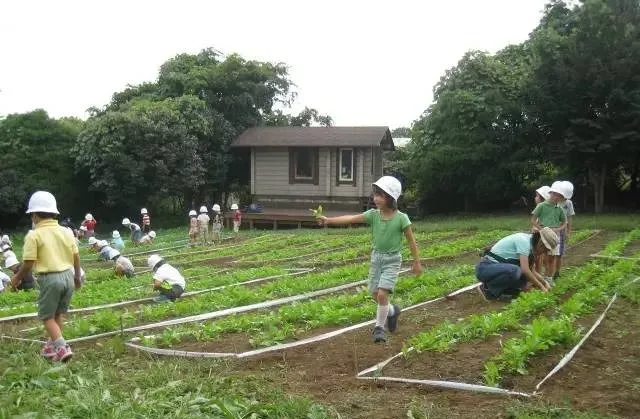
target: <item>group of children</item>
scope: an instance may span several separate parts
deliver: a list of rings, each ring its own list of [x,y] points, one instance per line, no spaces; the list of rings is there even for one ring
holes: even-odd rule
[[[520,292],[535,288],[545,292],[549,291],[559,276],[566,244],[571,234],[572,218],[575,214],[571,199],[574,191],[573,183],[567,181],[556,181],[550,186],[542,186],[536,190],[536,206],[532,213],[530,233],[514,233],[503,238],[489,248],[485,248],[476,267],[476,277],[481,284],[477,289],[486,300],[509,300],[515,298]]]
[[[26,213],[30,215],[33,227],[24,238],[23,262],[19,264],[8,235],[1,239],[2,253],[5,265],[14,272],[11,278],[3,274],[1,283],[3,288],[8,287],[14,290],[33,288],[35,281],[33,276],[35,272],[40,293],[38,299],[38,318],[43,322],[48,338],[40,353],[44,357],[56,362],[67,362],[73,355],[72,350],[63,337],[63,317],[68,311],[74,291],[82,287],[84,280],[84,272],[80,266],[77,236],[70,227],[59,224],[56,219],[59,214],[55,197],[47,191],[38,191],[31,196]],[[185,279],[178,270],[165,262],[160,255],[155,254],[148,257],[148,265],[153,273],[153,289],[158,291],[159,295],[154,301],[173,301],[183,294],[186,284]],[[87,243],[105,260],[114,261],[117,275],[133,276],[134,270],[132,263],[105,241],[96,239],[94,235],[95,223],[91,227],[87,227],[87,232],[92,231]]]
[[[219,243],[222,239],[223,216],[221,212],[221,208],[219,204],[215,204],[211,207],[213,212],[212,217],[209,216],[207,207],[204,205],[200,207],[199,214],[193,209],[188,214],[190,218],[189,229],[190,245],[194,245],[199,242],[203,245]],[[233,212],[233,229],[234,235],[238,235],[242,218],[242,214],[237,204],[233,203],[230,208]]]
[[[543,227],[548,227],[552,229],[558,237],[558,243],[556,247],[547,254],[537,259],[535,265],[537,271],[541,273],[544,271],[548,281],[554,282],[560,275],[560,270],[562,266],[562,258],[564,254],[567,242],[571,236],[572,228],[572,220],[575,213],[574,207],[571,198],[573,197],[574,187],[572,183],[568,181],[556,181],[550,186],[543,186],[537,189],[535,198],[536,206],[532,213],[531,222],[531,226],[532,232],[540,231]]]

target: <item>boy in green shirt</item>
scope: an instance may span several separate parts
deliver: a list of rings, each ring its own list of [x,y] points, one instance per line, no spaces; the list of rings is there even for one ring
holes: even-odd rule
[[[401,184],[396,178],[389,176],[384,176],[373,184],[374,201],[377,208],[355,215],[347,215],[329,218],[320,215],[317,220],[322,224],[339,224],[366,223],[372,227],[373,247],[369,277],[369,291],[377,304],[376,324],[373,330],[373,338],[375,343],[386,341],[384,327],[386,321],[390,332],[395,332],[401,309],[398,305],[390,305],[389,300],[389,294],[393,293],[402,261],[401,254],[403,235],[406,237],[413,259],[412,271],[419,276],[422,272],[418,251],[411,227],[411,223],[407,215],[397,210],[397,200],[401,193]]]
[[[567,224],[567,218],[564,211],[560,205],[561,201],[565,199],[562,192],[552,187],[549,191],[549,198],[545,201],[538,204],[532,213],[531,223],[532,225],[532,231],[538,231],[545,227],[550,227],[558,236],[564,230]],[[556,270],[556,259],[560,253],[559,246],[556,246],[546,257],[545,263],[547,280],[551,282]]]

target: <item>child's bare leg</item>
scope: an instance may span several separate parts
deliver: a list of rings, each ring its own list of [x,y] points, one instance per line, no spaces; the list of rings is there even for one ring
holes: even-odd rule
[[[51,341],[54,341],[62,337],[62,332],[60,326],[62,322],[62,318],[58,316],[43,321],[43,324],[49,336]],[[60,319],[60,324],[58,323],[58,319]]]
[[[562,261],[563,257],[561,256],[557,256],[556,259],[555,269],[555,273],[556,275],[559,274],[562,266]]]
[[[551,277],[555,274],[555,256],[546,255],[546,276]]]

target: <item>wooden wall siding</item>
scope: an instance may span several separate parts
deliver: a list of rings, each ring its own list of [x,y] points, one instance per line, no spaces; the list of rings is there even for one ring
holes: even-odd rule
[[[286,195],[351,197],[355,198],[366,197],[370,194],[370,186],[382,173],[381,161],[375,161],[382,158],[379,148],[356,148],[354,153],[355,163],[356,185],[350,184],[336,184],[337,170],[337,148],[320,148],[318,157],[319,169],[318,184],[289,184],[289,151],[285,148],[265,148],[252,148],[252,172],[251,176],[252,184],[252,194],[261,196],[276,195]],[[373,166],[374,174],[370,173]]]

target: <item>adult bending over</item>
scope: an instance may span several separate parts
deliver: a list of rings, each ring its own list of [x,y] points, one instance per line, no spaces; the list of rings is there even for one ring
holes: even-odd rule
[[[558,245],[558,238],[556,234],[551,228],[545,227],[534,233],[515,233],[503,238],[486,251],[476,267],[476,277],[482,283],[479,288],[482,295],[488,300],[516,298],[520,291],[524,290],[528,283],[544,292],[549,291],[550,287],[541,274],[535,271],[533,267],[535,258],[550,251]]]

